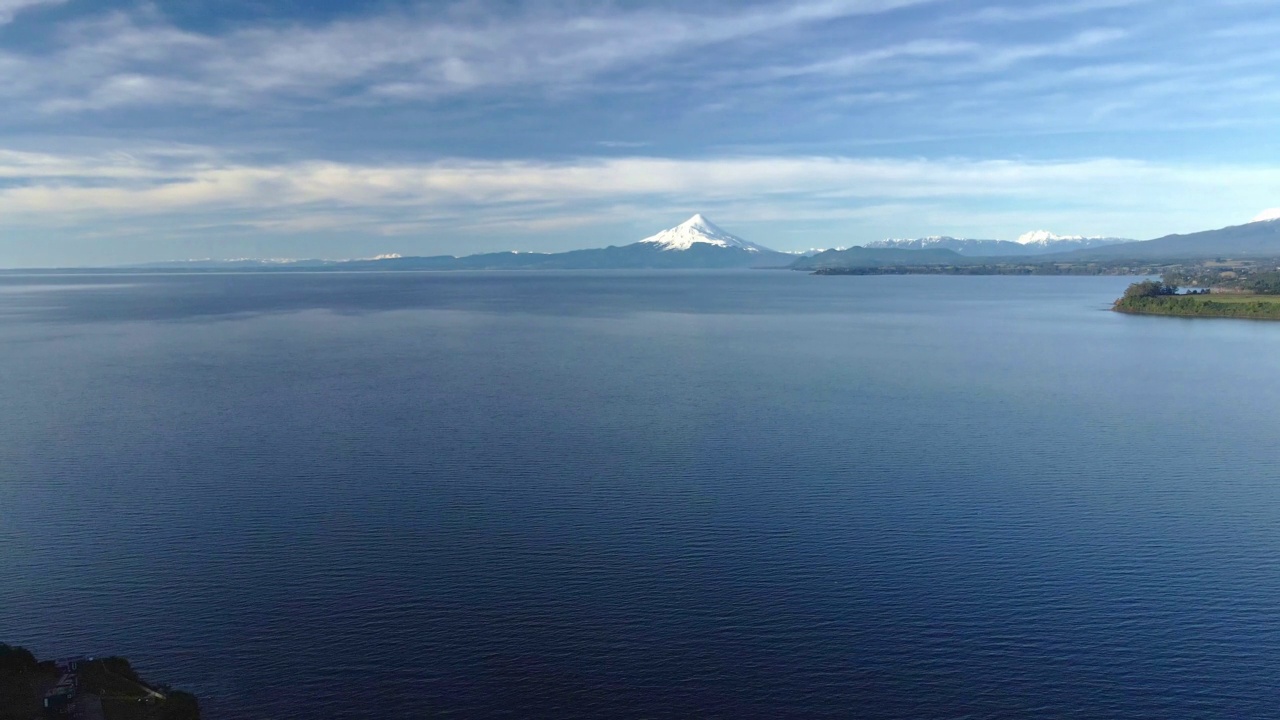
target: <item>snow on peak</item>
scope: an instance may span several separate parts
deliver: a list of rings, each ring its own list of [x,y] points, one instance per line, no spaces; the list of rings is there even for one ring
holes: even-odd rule
[[[717,226],[701,214],[695,214],[685,222],[644,239],[639,242],[656,244],[664,251],[682,251],[691,249],[695,243],[703,243],[721,247],[742,249],[751,252],[774,252],[767,248],[747,241],[728,233]]]
[[[943,235],[937,235],[918,238],[887,238],[883,240],[873,241],[866,244],[865,247],[874,248],[917,247],[921,247],[940,244],[953,241],[957,241],[957,238]]]
[[[1076,242],[1088,239],[1083,236],[1061,236],[1045,230],[1038,230],[1022,234],[1016,241],[1020,244],[1026,245],[1031,244],[1044,245],[1053,242],[1059,242],[1063,241]]]
[[[679,226],[678,227],[692,228],[713,233],[722,233],[723,231],[717,226],[699,213],[694,215]]]
[[[1251,222],[1266,222],[1280,220],[1280,207],[1266,210],[1261,213],[1251,220]]]
[[[1016,242],[1025,246],[1034,246],[1042,248],[1054,247],[1059,250],[1065,247],[1071,249],[1086,248],[1116,244],[1132,241],[1122,238],[1101,236],[1059,235],[1043,230],[1039,230],[1022,234]]]

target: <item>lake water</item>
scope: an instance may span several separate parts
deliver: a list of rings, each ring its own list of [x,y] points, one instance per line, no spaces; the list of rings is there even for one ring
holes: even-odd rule
[[[1264,718],[1280,711],[1280,324],[1125,316],[1105,311],[1129,278],[831,277],[762,271],[710,273],[363,274],[0,276],[0,640],[28,646],[42,656],[125,654],[146,676],[197,692],[209,719],[481,717]]]

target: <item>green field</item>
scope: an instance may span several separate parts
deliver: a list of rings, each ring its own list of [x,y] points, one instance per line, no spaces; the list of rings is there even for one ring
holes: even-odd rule
[[[1113,308],[1118,312],[1185,317],[1212,317],[1269,320],[1280,320],[1280,295],[1222,293],[1199,295],[1167,295],[1151,297],[1128,297],[1117,300]]]

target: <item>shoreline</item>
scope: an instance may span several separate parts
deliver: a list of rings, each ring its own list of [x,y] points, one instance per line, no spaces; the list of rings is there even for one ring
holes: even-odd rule
[[[1194,314],[1122,308],[1113,306],[1110,310],[1120,314],[1191,319],[1224,319],[1247,320],[1266,322],[1280,322],[1280,317],[1262,317],[1232,314],[1212,313],[1200,313]]]
[[[1239,294],[1221,293],[1214,294],[1173,295],[1169,294],[1126,297],[1119,298],[1112,305],[1112,311],[1128,314],[1188,318],[1238,319],[1272,321],[1280,321],[1280,295],[1258,294]]]

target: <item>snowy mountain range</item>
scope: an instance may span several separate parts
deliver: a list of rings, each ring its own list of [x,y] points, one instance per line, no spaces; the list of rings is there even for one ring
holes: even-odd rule
[[[1127,239],[1103,237],[1065,236],[1040,230],[1022,234],[1016,242],[1003,240],[959,238],[948,236],[935,236],[913,239],[889,239],[867,243],[866,248],[909,249],[947,249],[968,257],[1011,257],[1054,253],[1131,242]]]
[[[951,250],[962,255],[974,257],[981,256],[1008,256],[1029,254],[1027,248],[1015,242],[985,239],[969,239],[946,236],[931,236],[917,239],[889,239],[868,243],[865,247],[875,249],[927,250],[934,249],[942,249]]]
[[[1024,246],[1043,248],[1047,252],[1060,252],[1130,242],[1134,241],[1130,239],[1101,236],[1060,235],[1044,230],[1038,230],[1022,234],[1017,240],[1017,243]]]
[[[959,240],[952,238],[929,238],[882,241],[873,248],[857,247],[842,251],[829,251],[796,261],[792,268],[809,270],[871,268],[887,265],[977,265],[990,262],[983,257],[999,258],[996,263],[1015,256],[1009,251],[1019,247],[1024,256],[1030,255],[1033,259],[1021,262],[1085,263],[1102,262],[1183,262],[1222,257],[1280,259],[1280,207],[1260,213],[1248,223],[1211,230],[1171,235],[1144,241],[1120,241],[1110,238],[1065,237],[1042,231],[1024,234],[1017,243],[1005,241]]]

